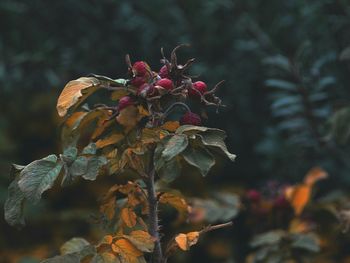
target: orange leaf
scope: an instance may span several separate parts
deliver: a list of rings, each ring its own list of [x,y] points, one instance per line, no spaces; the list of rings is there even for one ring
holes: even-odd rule
[[[137,231],[133,231],[128,235],[124,235],[124,238],[128,239],[135,247],[144,252],[152,252],[154,248],[155,237],[154,239],[148,232],[140,230],[135,230]]]
[[[98,79],[90,77],[81,77],[81,78],[68,82],[61,93],[58,99],[57,106],[57,110],[60,117],[65,116],[70,108],[79,104],[87,97],[97,90],[100,86],[100,82]]]
[[[301,185],[292,186],[285,189],[285,196],[286,198],[290,203],[293,208],[295,213],[297,216],[301,214],[304,208],[309,201],[311,196],[311,188],[310,186],[301,184]]]
[[[112,250],[125,260],[125,262],[132,263],[138,263],[138,257],[142,256],[143,255],[142,251],[141,251],[134,246],[131,242],[123,238],[118,240],[112,244]]]
[[[115,214],[116,205],[116,201],[115,198],[110,198],[100,206],[100,212],[106,215],[109,220],[112,220]]]
[[[304,183],[307,185],[311,186],[315,184],[316,182],[320,180],[325,179],[328,177],[328,173],[326,171],[319,167],[314,167],[307,173],[304,179]]]
[[[164,123],[161,127],[163,129],[167,130],[171,132],[175,132],[180,125],[178,121],[168,121]]]
[[[118,100],[123,97],[129,94],[129,92],[125,90],[115,90],[117,91],[113,91],[111,95],[111,99],[116,101],[117,100]]]
[[[135,226],[136,224],[137,215],[135,213],[132,209],[128,208],[123,208],[121,212],[121,217],[124,223],[130,228]]]
[[[115,144],[121,141],[124,137],[124,135],[122,134],[113,134],[110,136],[99,140],[95,143],[97,148],[101,148],[105,147],[109,145]]]
[[[189,210],[189,207],[187,203],[184,198],[181,197],[181,196],[170,193],[164,193],[160,195],[159,201],[160,203],[167,204],[174,207],[179,213],[180,215],[180,217],[185,217]]]
[[[190,232],[186,234],[181,233],[176,236],[175,239],[176,242],[179,248],[184,251],[188,251],[191,246],[196,244],[198,241],[200,233],[198,232]]]

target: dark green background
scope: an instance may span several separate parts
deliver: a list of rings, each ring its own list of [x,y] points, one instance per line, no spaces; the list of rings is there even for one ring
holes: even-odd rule
[[[216,0],[186,0],[182,1],[160,0],[143,1],[79,0],[45,1],[1,0],[0,6],[0,203],[4,202],[7,186],[11,179],[7,176],[10,162],[24,164],[52,153],[60,152],[57,127],[59,122],[55,109],[56,98],[67,81],[91,73],[105,75],[115,78],[124,77],[127,69],[123,58],[128,52],[133,60],[147,60],[154,71],[159,69],[160,48],[164,47],[167,54],[178,44],[189,43],[192,47],[179,51],[179,57],[184,61],[188,56],[198,59],[192,71],[212,87],[220,80],[225,79],[225,83],[218,93],[227,106],[217,116],[214,110],[210,112],[206,125],[221,128],[228,133],[228,149],[238,155],[237,161],[224,167],[205,180],[210,186],[231,185],[236,186],[259,187],[271,179],[292,183],[301,180],[307,170],[316,165],[321,165],[329,171],[331,178],[322,188],[324,192],[337,188],[347,189],[350,184],[349,168],[327,148],[317,145],[290,141],[291,133],[279,128],[280,117],[275,118],[270,105],[274,91],[264,84],[266,80],[281,75],[262,62],[268,57],[280,54],[299,64],[301,74],[306,80],[306,90],[316,84],[309,77],[312,65],[326,56],[331,57],[320,73],[332,76],[336,81],[328,91],[325,99],[329,108],[328,114],[316,124],[321,136],[327,136],[327,123],[335,110],[348,104],[350,97],[350,84],[349,63],[338,59],[340,52],[350,44],[350,3],[345,0],[319,0],[315,1],[295,0]],[[27,228],[19,232],[7,226],[1,216],[0,223],[0,250],[30,248],[33,242],[49,242],[56,238],[34,220],[29,222]],[[78,192],[71,189],[65,190],[76,200],[54,196],[32,212],[34,218],[39,218],[49,210],[62,209],[76,203],[95,209],[92,196],[82,192],[91,187],[84,184]],[[66,237],[85,233],[88,226],[81,223],[80,228],[64,228]],[[61,220],[52,223],[46,222],[46,227],[60,229]],[[298,55],[302,49],[303,57]],[[312,135],[307,141],[313,141]]]

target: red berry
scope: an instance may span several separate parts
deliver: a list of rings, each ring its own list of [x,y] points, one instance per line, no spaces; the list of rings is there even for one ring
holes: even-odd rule
[[[201,118],[197,114],[190,112],[186,112],[180,120],[180,124],[182,125],[186,125],[186,124],[190,125],[194,125],[198,126],[201,125]]]
[[[167,90],[172,90],[174,87],[173,82],[169,79],[165,78],[161,78],[163,79],[158,80],[156,83],[157,86],[161,86],[163,88]]]
[[[199,96],[200,94],[204,94],[207,90],[207,86],[205,82],[201,81],[197,81],[192,84],[192,88],[190,89],[189,90],[189,95],[194,96]]]
[[[137,95],[145,98],[146,97],[149,95],[150,95],[155,92],[155,89],[153,85],[146,83],[145,83],[139,87],[137,91]]]
[[[169,78],[169,73],[168,69],[166,65],[164,65],[159,71],[158,75],[162,78]]]
[[[136,77],[131,80],[131,84],[136,87],[140,87],[142,85],[146,82],[144,77]]]
[[[150,68],[148,64],[146,62],[142,61],[138,61],[134,63],[132,67],[132,70],[136,77],[137,76],[141,76],[141,77],[146,75],[150,72]]]
[[[258,191],[254,189],[249,190],[246,194],[246,197],[252,202],[259,202],[261,199],[261,193]]]
[[[120,111],[125,108],[131,105],[134,105],[135,103],[135,102],[132,98],[128,96],[125,96],[123,97],[119,100],[118,109]]]

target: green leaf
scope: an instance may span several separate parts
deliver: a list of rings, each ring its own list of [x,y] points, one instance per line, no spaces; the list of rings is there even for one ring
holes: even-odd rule
[[[24,194],[27,200],[36,203],[40,200],[42,193],[52,187],[61,170],[62,166],[62,162],[60,161],[57,162],[57,155],[50,155],[45,158],[32,162],[23,169],[20,174],[20,178],[18,184],[21,190]]]
[[[95,155],[97,150],[96,144],[95,143],[91,143],[83,149],[82,154],[91,155]]]
[[[207,127],[202,126],[186,125],[182,125],[176,130],[176,134],[183,134],[185,133],[189,135],[192,134],[196,134],[200,132],[204,132],[210,129],[212,129]]]
[[[292,247],[302,249],[307,250],[311,252],[319,252],[320,250],[318,239],[314,236],[305,234],[297,234],[293,236],[293,238]]]
[[[96,254],[96,250],[94,246],[89,245],[87,246],[86,246],[81,250],[77,252],[72,253],[59,256],[56,256],[52,258],[47,259],[41,262],[42,263],[79,263],[85,258],[88,256],[95,256]]]
[[[168,183],[169,183],[175,180],[181,173],[181,159],[178,155],[170,160],[164,163],[163,164],[159,169],[158,172],[160,178],[164,181]]]
[[[164,158],[165,161],[168,161],[174,157],[178,155],[185,150],[188,144],[188,139],[186,135],[180,135],[176,134],[170,137],[170,138],[164,146],[164,149],[162,153],[161,158]]]
[[[207,131],[200,134],[203,144],[207,146],[211,147],[217,150],[223,154],[227,157],[232,161],[234,161],[236,157],[236,155],[229,152],[224,141],[226,137],[226,135],[224,131],[216,129],[211,129]]]
[[[114,255],[114,254],[107,252],[103,252],[105,253],[95,255],[91,261],[91,263],[122,263],[122,262],[119,258],[119,257]]]
[[[349,142],[350,138],[350,107],[345,107],[335,112],[331,118],[331,134],[334,138],[337,143],[343,145],[344,145]]]
[[[343,50],[342,51],[339,58],[341,59],[339,60],[349,60],[350,58],[350,46],[348,47]]]
[[[105,157],[101,156],[93,156],[95,157],[88,158],[87,169],[86,173],[83,175],[82,176],[84,179],[93,181],[94,180],[96,179],[99,173],[100,169],[101,168],[105,165],[107,164],[107,160]]]
[[[282,238],[286,236],[286,232],[282,230],[275,230],[260,234],[255,236],[250,244],[253,247],[258,247],[266,245],[273,245],[279,243],[282,239]]]
[[[73,253],[78,252],[82,250],[87,246],[91,244],[83,238],[82,238],[75,237],[71,239],[63,244],[60,249],[61,255],[64,255]]]
[[[205,148],[200,146],[193,143],[188,147],[186,149],[182,154],[184,158],[189,164],[194,166],[199,169],[200,172],[202,176],[206,176],[215,163],[215,159],[213,155]]]
[[[26,166],[12,165],[11,168],[10,175],[15,177],[14,181],[9,185],[7,198],[5,202],[4,209],[4,213],[6,222],[11,225],[19,228],[25,225],[23,214],[23,209],[25,197],[23,193],[20,189],[18,185],[19,176],[20,172]]]
[[[295,85],[297,84],[293,83],[283,80],[279,79],[269,79],[265,81],[265,85],[268,87],[277,88],[288,91],[296,91],[297,86]]]

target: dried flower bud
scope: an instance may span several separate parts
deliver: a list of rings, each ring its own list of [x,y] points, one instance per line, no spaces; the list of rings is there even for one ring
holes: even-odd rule
[[[190,112],[186,112],[180,120],[180,124],[182,125],[186,125],[186,124],[190,125],[194,125],[198,126],[201,125],[201,118],[197,114]]]

